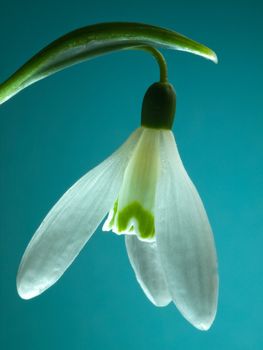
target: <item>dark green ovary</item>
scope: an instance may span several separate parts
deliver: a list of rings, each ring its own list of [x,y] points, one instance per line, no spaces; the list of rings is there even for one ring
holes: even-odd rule
[[[155,234],[154,223],[154,217],[150,211],[144,209],[140,203],[135,201],[130,204],[118,212],[117,219],[117,226],[119,233],[127,230],[129,223],[131,219],[135,219],[138,224],[139,236],[144,239],[152,238]]]

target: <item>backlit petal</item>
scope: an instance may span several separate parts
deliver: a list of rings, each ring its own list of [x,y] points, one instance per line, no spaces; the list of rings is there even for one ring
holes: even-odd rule
[[[70,265],[88,240],[94,232],[101,221],[111,207],[118,194],[121,184],[125,168],[133,150],[141,134],[141,130],[137,129],[130,137],[123,146],[103,162],[84,176],[66,192],[50,211],[36,232],[29,244],[25,252],[20,265],[17,278],[17,287],[19,295],[25,299],[29,299],[40,294],[56,282]]]
[[[157,306],[165,306],[171,301],[171,297],[169,292],[167,286],[163,271],[158,253],[156,247],[156,242],[144,242],[140,240],[134,235],[126,235],[125,239],[127,251],[129,258],[131,264],[133,268],[136,275],[137,280],[144,292],[151,302]]]
[[[151,129],[142,127],[143,131],[125,171],[122,184],[119,195],[118,200],[105,223],[103,229],[107,231],[111,229],[118,234],[136,234],[142,240],[149,241],[153,241],[155,232],[154,227],[154,211],[156,190],[160,167],[159,146],[159,140],[160,130]]]
[[[186,173],[177,150],[172,132],[164,130],[161,140],[161,151],[162,173],[157,193],[156,232],[157,249],[160,255],[170,292],[176,305],[186,319],[196,327],[202,330],[207,330],[211,325],[216,314],[218,293],[217,259],[213,237],[209,222],[201,200],[194,186]]]

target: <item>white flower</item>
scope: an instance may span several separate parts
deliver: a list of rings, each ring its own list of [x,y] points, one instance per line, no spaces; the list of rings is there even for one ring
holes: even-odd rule
[[[207,330],[213,322],[217,306],[218,286],[217,261],[212,232],[201,199],[186,172],[181,161],[172,132],[168,129],[154,128],[142,126],[134,132],[124,144],[114,154],[88,173],[69,189],[52,209],[34,235],[23,256],[17,276],[18,295],[27,300],[42,293],[57,281],[73,261],[108,212],[108,217],[103,226],[103,230],[111,230],[118,234],[125,234],[127,252],[138,281],[150,301],[157,306],[164,306],[173,301],[186,319],[198,329]]]

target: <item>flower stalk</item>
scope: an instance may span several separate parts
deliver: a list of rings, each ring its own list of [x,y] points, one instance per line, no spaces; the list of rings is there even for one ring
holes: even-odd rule
[[[166,81],[167,71],[161,55],[148,47],[186,51],[203,57],[217,63],[217,56],[212,50],[205,46],[174,31],[160,27],[139,23],[117,22],[111,23],[102,23],[78,29],[63,36],[51,43],[34,56],[20,68],[10,77],[0,85],[0,105],[30,85],[61,70],[83,61],[113,52],[128,49],[143,49],[147,46],[146,50],[151,52],[159,62],[161,70],[161,77],[160,81]]]
[[[161,53],[160,51],[153,47],[149,46],[141,46],[143,47],[138,47],[139,50],[142,50],[150,53],[156,60],[159,66],[160,72],[160,82],[163,83],[167,83],[168,81],[168,70],[166,61],[164,57]]]

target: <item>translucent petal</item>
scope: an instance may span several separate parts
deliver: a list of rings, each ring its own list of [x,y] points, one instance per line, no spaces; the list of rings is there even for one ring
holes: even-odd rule
[[[207,330],[211,325],[214,319],[217,307],[218,291],[217,259],[213,237],[209,222],[201,200],[194,186],[185,171],[178,152],[173,135],[170,131],[163,131],[161,142],[162,173],[157,192],[156,235],[156,240],[166,278],[171,295],[176,305],[185,318],[196,327],[202,330]]]
[[[169,292],[167,286],[163,271],[158,253],[156,247],[156,242],[144,242],[140,240],[134,235],[127,235],[125,239],[128,256],[137,278],[138,282],[146,295],[153,304],[157,306],[166,306],[172,300]]]
[[[121,234],[127,234],[136,233],[140,239],[148,241],[154,240],[154,211],[156,190],[160,167],[159,154],[159,140],[160,130],[146,128],[142,128],[143,132],[139,141],[126,168],[118,199],[115,215],[113,215],[114,210],[112,210],[106,223],[104,229],[111,229],[115,232]]]
[[[58,280],[75,258],[96,229],[103,218],[108,212],[117,196],[122,180],[124,171],[135,145],[138,140],[141,133],[141,129],[137,129],[130,137],[125,144],[111,156],[84,176],[66,192],[50,211],[36,232],[29,244],[25,252],[20,265],[17,278],[17,287],[19,295],[25,299],[29,299],[40,294],[52,285]]]

